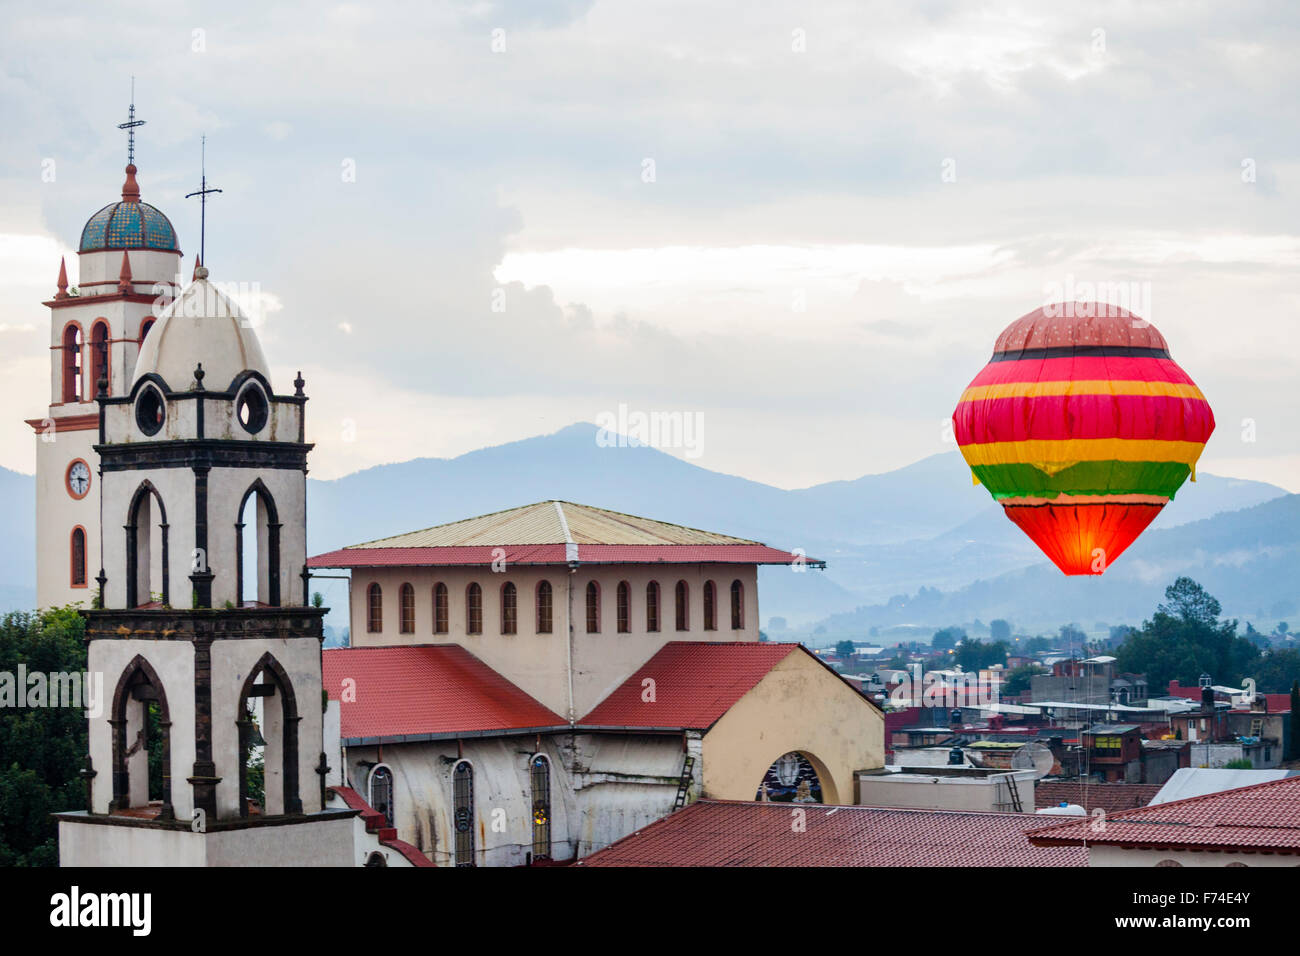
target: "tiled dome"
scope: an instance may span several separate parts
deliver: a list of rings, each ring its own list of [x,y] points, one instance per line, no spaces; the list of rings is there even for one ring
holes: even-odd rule
[[[127,179],[123,189],[122,200],[105,206],[90,218],[83,229],[78,252],[88,252],[111,249],[145,249],[180,252],[174,228],[165,215],[155,207],[140,200],[140,191],[135,179],[136,167],[129,164],[126,169]]]

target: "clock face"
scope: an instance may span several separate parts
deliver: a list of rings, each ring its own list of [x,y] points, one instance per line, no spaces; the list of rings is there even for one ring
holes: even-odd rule
[[[66,481],[69,494],[76,499],[84,498],[89,491],[91,480],[91,474],[88,464],[83,460],[77,459],[72,462],[67,470]]]

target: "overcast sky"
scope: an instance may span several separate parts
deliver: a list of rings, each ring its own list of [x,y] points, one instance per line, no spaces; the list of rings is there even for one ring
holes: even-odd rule
[[[1298,129],[1297,11],[1286,4],[1070,5],[1011,7],[951,3],[565,2],[286,5],[134,1],[128,7],[3,3],[0,58],[0,465],[33,471],[34,437],[23,423],[48,403],[48,309],[61,253],[74,273],[82,224],[121,190],[130,77],[136,75],[142,196],[172,218],[190,267],[198,241],[199,135],[208,134],[208,178],[226,191],[209,205],[208,260],[213,278],[257,292],[258,328],[280,392],[301,368],[307,382],[313,475],[328,478],[383,462],[461,453],[619,412],[687,412],[703,424],[698,447],[665,449],[706,467],[790,488],[888,470],[948,448],[943,424],[1004,326],[1072,285],[1133,283],[1176,358],[1206,393],[1219,423],[1200,467],[1300,490]]]

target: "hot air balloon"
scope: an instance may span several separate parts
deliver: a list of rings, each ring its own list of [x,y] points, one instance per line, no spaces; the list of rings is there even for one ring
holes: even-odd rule
[[[1189,476],[1195,481],[1195,465],[1214,427],[1213,413],[1200,390],[1170,356],[1165,339],[1152,325],[1116,306],[1075,302],[1046,306],[1015,320],[997,339],[991,359],[962,395],[952,418],[956,440],[976,482],[983,485],[1009,516],[1066,575],[1100,574],[1142,533]]]

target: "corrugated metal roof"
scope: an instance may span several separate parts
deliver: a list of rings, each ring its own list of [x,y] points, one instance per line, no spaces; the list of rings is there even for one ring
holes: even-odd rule
[[[456,734],[464,735],[568,726],[566,721],[457,644],[325,649],[322,654],[323,684],[330,699],[340,700],[341,738],[350,741],[374,741]],[[355,693],[344,694],[345,687]]]
[[[1109,815],[1101,828],[1091,820],[1044,828],[1028,834],[1031,842],[1038,846],[1079,846],[1097,844],[1173,849],[1210,849],[1300,853],[1300,777],[1289,778],[1150,806]]]
[[[1189,768],[1178,768],[1148,803],[1155,805],[1220,792],[1227,790],[1286,778],[1294,772],[1284,769],[1245,770],[1240,769]]]
[[[348,549],[376,548],[449,547],[564,544],[663,545],[759,544],[754,541],[563,501],[546,501],[356,545]]]
[[[1042,824],[1042,818],[1033,814],[917,810],[852,806],[700,800],[580,861],[583,866],[718,867],[799,866],[957,866],[978,867],[1001,866],[1087,866],[1087,853],[1082,847],[1031,847],[1024,834]],[[792,812],[804,810],[803,827],[791,827]]]

